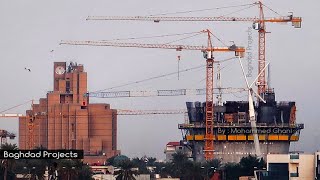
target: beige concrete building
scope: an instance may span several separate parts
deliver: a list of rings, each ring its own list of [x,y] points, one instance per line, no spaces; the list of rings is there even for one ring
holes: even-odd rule
[[[66,62],[55,62],[53,68],[53,91],[48,92],[45,98],[39,99],[39,104],[33,104],[31,109],[26,112],[26,117],[19,118],[19,149],[32,149],[36,147],[44,147],[51,150],[60,149],[75,149],[84,150],[85,156],[85,161],[89,163],[102,163],[107,158],[115,155],[119,153],[117,149],[117,121],[116,110],[111,109],[109,104],[89,104],[89,97],[85,96],[87,92],[87,73],[82,65],[74,63],[67,64]]]
[[[316,174],[316,169],[318,162],[317,164],[319,157],[318,152],[314,154],[297,154],[268,154],[267,157],[267,168],[269,175],[273,175],[277,174],[282,176],[286,175],[288,176],[284,179],[297,180],[315,180]]]

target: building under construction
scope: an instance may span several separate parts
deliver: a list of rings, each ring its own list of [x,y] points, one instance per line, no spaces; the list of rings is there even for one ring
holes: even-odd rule
[[[26,117],[19,117],[19,149],[32,149],[38,147],[43,147],[51,150],[60,149],[75,149],[84,150],[85,157],[85,161],[91,163],[101,163],[109,157],[113,156],[119,153],[117,149],[117,121],[116,110],[110,109],[110,104],[89,104],[89,97],[85,96],[87,92],[87,74],[84,70],[83,65],[72,63],[68,64],[65,62],[55,62],[53,69],[54,78],[53,79],[53,91],[48,92],[46,98],[41,98],[38,104],[33,104],[31,110],[26,111]]]
[[[213,107],[214,113],[214,122],[213,126],[214,138],[214,158],[218,158],[224,162],[238,162],[243,157],[250,155],[255,155],[256,153],[252,128],[249,119],[249,105],[248,101],[228,101],[220,105],[216,105]],[[275,99],[275,94],[273,90],[269,89],[263,94],[266,103],[261,102],[255,103],[254,107],[257,118],[257,131],[261,152],[261,156],[265,159],[268,154],[285,154],[289,153],[290,142],[291,143],[299,140],[300,130],[304,128],[304,125],[296,123],[296,109],[295,102],[277,102]],[[205,143],[205,131],[206,107],[205,103],[195,102],[187,102],[187,106],[189,122],[183,124],[179,124],[179,128],[184,132],[183,142],[192,152],[192,158],[197,161],[204,161],[205,157],[205,153],[204,149]]]

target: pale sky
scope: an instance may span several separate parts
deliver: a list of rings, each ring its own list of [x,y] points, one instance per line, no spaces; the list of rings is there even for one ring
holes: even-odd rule
[[[252,23],[194,22],[162,22],[156,24],[152,22],[137,22],[85,21],[88,15],[112,15],[127,16],[148,15],[205,9],[252,3],[255,1],[231,0],[222,1],[212,0],[201,0],[197,1],[185,0],[164,0],[160,1],[140,0],[133,1],[71,0],[67,1],[59,0],[52,1],[36,0],[23,1],[15,0],[9,1],[0,1],[0,62],[1,98],[0,111],[29,100],[47,96],[45,92],[53,90],[53,61],[75,61],[84,65],[88,75],[88,81],[89,91],[100,90],[160,75],[177,71],[177,56],[181,56],[180,69],[185,69],[205,64],[202,54],[196,51],[187,51],[177,52],[173,50],[103,47],[58,46],[61,40],[108,40],[113,39],[152,36],[181,33],[197,32],[205,29],[209,29],[229,46],[233,40],[237,45],[248,46],[248,29]],[[264,1],[266,5],[282,15],[287,15],[289,11],[303,18],[302,29],[295,29],[289,24],[267,24],[267,30],[271,32],[267,37],[267,61],[272,63],[272,86],[275,90],[277,101],[297,101],[297,121],[305,124],[305,128],[302,132],[300,142],[291,144],[291,150],[299,150],[309,152],[313,152],[320,149],[318,141],[320,137],[318,114],[318,110],[320,86],[318,53],[316,49],[320,40],[318,29],[320,1],[314,0],[300,1],[296,0],[284,0],[280,1]],[[118,116],[118,147],[122,153],[131,157],[146,155],[164,159],[163,151],[167,142],[180,140],[182,137],[177,124],[185,121],[183,115],[155,115],[151,116]],[[204,101],[204,97],[198,96],[172,97],[102,99],[92,98],[90,102],[99,102],[110,103],[112,108],[119,109],[184,109],[186,101]],[[199,70],[180,74],[180,80],[176,75],[146,82],[112,90],[146,90],[192,88],[205,88],[205,72],[204,68]],[[222,71],[223,87],[245,87],[240,71],[239,63],[230,61],[221,65],[227,67]],[[172,16],[218,16],[225,15],[237,9],[233,8],[182,14],[172,14]],[[154,43],[167,43],[187,36],[178,37],[143,39],[132,40],[127,42]],[[1,119],[1,128],[13,132],[18,132],[18,121],[14,119]],[[201,36],[177,42],[172,44],[206,45],[205,36]],[[232,14],[231,16],[254,17],[258,15],[258,10],[254,7],[247,10]],[[244,94],[224,95],[224,100],[246,100]],[[25,113],[25,109],[29,108],[30,104],[8,111],[8,113]],[[254,53],[257,49],[257,32],[252,30]],[[216,60],[232,57],[232,53],[216,54]],[[266,9],[266,16],[278,17],[278,15]],[[214,46],[222,46],[223,44],[214,39]],[[254,73],[256,73],[257,65],[253,62]],[[25,71],[25,67],[31,68],[31,72]],[[246,70],[248,64],[245,58],[244,63]]]

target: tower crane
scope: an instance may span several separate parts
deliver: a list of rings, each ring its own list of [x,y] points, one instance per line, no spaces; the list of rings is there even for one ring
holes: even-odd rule
[[[36,118],[36,116],[34,115],[25,115],[17,113],[7,113],[5,114],[0,114],[0,118],[25,118],[29,121],[27,122],[28,130],[28,138],[29,136],[28,142],[28,146],[30,150],[33,147],[34,143],[34,122]],[[12,140],[15,136],[15,135],[11,133],[11,134],[6,137],[10,137]]]
[[[263,70],[265,66],[266,62],[266,42],[265,44],[266,36],[265,38],[266,32],[266,23],[287,23],[291,22],[294,28],[301,28],[302,17],[295,17],[291,14],[287,16],[281,17],[265,18],[263,8],[264,4],[260,1],[254,3],[254,5],[258,5],[259,11],[259,18],[255,17],[254,18],[250,17],[226,17],[222,16],[218,17],[175,17],[163,16],[165,17],[157,16],[89,16],[86,20],[122,20],[145,21],[152,21],[157,23],[161,21],[192,21],[190,22],[197,21],[224,21],[228,22],[232,21],[241,22],[253,22],[253,28],[258,31],[258,36],[259,40],[258,45],[258,74],[260,74],[257,82],[258,88],[258,94],[260,95],[265,92],[267,88],[265,71]]]
[[[28,143],[29,149],[31,149],[33,147],[34,143],[34,121],[36,117],[35,115],[31,114],[25,115],[17,113],[3,113],[5,112],[12,109],[17,107],[28,103],[31,102],[31,110],[33,106],[33,100],[29,100],[29,101],[22,103],[0,112],[0,118],[24,118],[28,119],[28,124],[27,122],[28,130],[28,138],[29,136]],[[11,138],[9,139],[14,139],[15,137],[16,136],[12,133],[10,133],[6,136],[9,137]]]
[[[214,146],[213,142],[214,138],[213,125],[214,121],[213,116],[214,113],[213,108],[213,72],[214,68],[213,65],[214,61],[213,52],[235,52],[235,56],[240,57],[244,57],[245,49],[244,47],[239,47],[234,45],[227,47],[212,47],[211,35],[212,35],[211,31],[207,29],[201,32],[206,33],[208,38],[207,46],[176,45],[166,44],[150,44],[128,43],[122,43],[103,41],[67,41],[63,40],[60,44],[65,45],[76,45],[99,46],[105,46],[126,47],[149,48],[174,49],[178,51],[185,50],[199,50],[203,52],[206,60],[206,121],[205,146],[204,150],[206,159],[209,160],[213,159],[214,154]]]
[[[6,138],[9,137],[11,139],[13,139],[17,136],[13,133],[11,133],[5,130],[0,130],[0,145],[5,142],[6,142]],[[6,118],[19,117],[23,117],[23,115],[21,114],[0,114],[0,118]]]

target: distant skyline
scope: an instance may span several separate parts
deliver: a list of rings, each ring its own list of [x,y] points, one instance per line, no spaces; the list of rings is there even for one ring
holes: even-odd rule
[[[111,1],[94,0],[90,1],[76,0],[64,1],[60,0],[52,1],[35,0],[25,1],[12,0],[0,2],[0,20],[1,24],[0,35],[0,78],[1,82],[0,111],[32,99],[37,100],[53,89],[53,61],[72,61],[83,64],[88,75],[88,87],[90,91],[105,89],[176,71],[178,70],[178,56],[180,56],[180,70],[206,64],[200,51],[187,51],[177,52],[173,50],[106,47],[70,46],[59,46],[60,40],[105,40],[127,38],[136,38],[129,41],[120,42],[162,43],[171,42],[188,36],[139,39],[137,37],[155,36],[167,34],[177,34],[201,31],[208,28],[227,45],[231,45],[233,40],[237,45],[248,47],[249,39],[253,40],[252,47],[253,59],[251,65],[245,57],[244,62],[246,70],[252,65],[252,74],[255,75],[257,70],[256,58],[257,44],[257,32],[253,30],[251,35],[247,32],[252,23],[198,22],[162,22],[158,23],[148,22],[108,21],[85,21],[88,15],[125,16],[148,15],[205,9],[214,9],[181,14],[177,13],[169,16],[223,16],[237,10],[236,8],[217,8],[251,3],[255,1],[244,0],[208,1],[175,0],[153,1],[142,0],[130,1],[121,0]],[[320,40],[320,36],[318,32],[320,14],[318,10],[320,2],[316,0],[311,0],[304,2],[293,0],[280,1],[262,1],[275,12],[265,9],[266,16],[288,15],[288,12],[294,12],[294,16],[301,16],[303,20],[301,29],[295,29],[289,24],[267,24],[267,30],[271,32],[267,34],[267,61],[271,63],[271,83],[276,93],[276,100],[281,101],[296,101],[297,107],[297,123],[305,123],[305,128],[301,133],[300,142],[291,144],[291,150],[299,150],[309,152],[317,151],[320,147],[318,141],[320,137],[318,108],[320,87],[318,54],[316,48]],[[184,115],[154,115],[150,116],[118,116],[118,149],[130,157],[153,156],[159,159],[165,159],[163,151],[167,142],[172,141],[178,141],[182,138],[181,133],[178,129],[178,123],[184,122]],[[90,98],[91,102],[109,103],[112,109],[184,109],[186,101],[205,101],[203,96],[175,97],[129,98],[106,99]],[[205,87],[205,68],[192,71],[181,73],[179,78],[175,75],[110,90],[148,90],[188,88],[192,89]],[[222,64],[222,83],[224,87],[245,87],[238,61],[227,61]],[[206,45],[206,36],[197,36],[175,42],[171,44]],[[13,132],[18,133],[18,119],[2,119],[0,123],[1,128]],[[253,17],[258,16],[258,9],[254,7],[230,14],[230,16]],[[239,94],[227,94],[223,96],[223,100],[246,100],[246,93]],[[29,108],[31,104],[8,111],[8,113],[24,113]],[[233,53],[215,54],[216,60],[226,59],[232,57]],[[224,44],[214,38],[214,46],[223,46]]]

